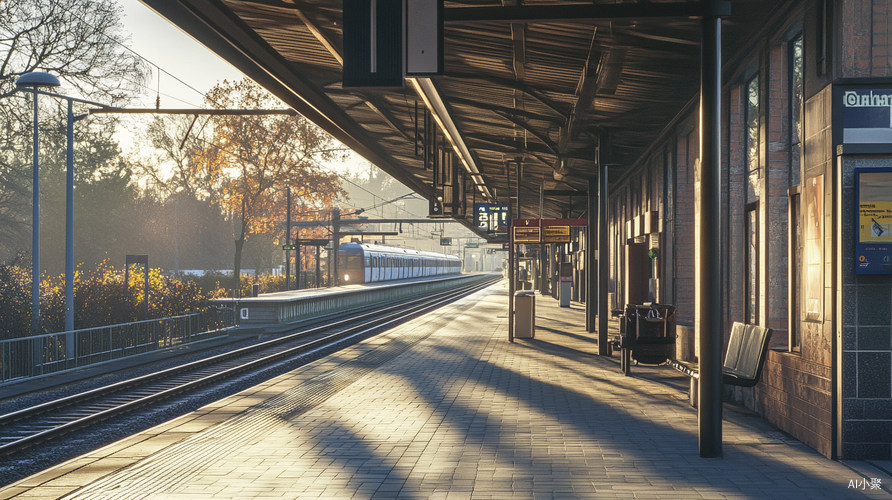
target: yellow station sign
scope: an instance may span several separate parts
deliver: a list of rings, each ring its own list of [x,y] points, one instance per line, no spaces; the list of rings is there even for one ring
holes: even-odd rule
[[[542,243],[570,243],[570,226],[547,226],[543,228],[543,236]]]

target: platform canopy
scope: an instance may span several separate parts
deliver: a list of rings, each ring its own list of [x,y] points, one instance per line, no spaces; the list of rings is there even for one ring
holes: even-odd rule
[[[432,172],[425,169],[419,147],[424,108],[428,107],[444,127],[471,182],[479,201],[508,201],[510,168],[510,195],[516,204],[516,163],[522,162],[521,217],[539,217],[540,189],[549,193],[544,218],[579,217],[586,209],[587,178],[597,174],[596,149],[600,143],[600,160],[611,165],[610,181],[619,180],[685,107],[696,105],[700,82],[700,16],[717,8],[732,11],[724,21],[723,52],[732,55],[742,50],[741,41],[763,27],[757,23],[784,2],[745,0],[722,2],[684,2],[597,0],[584,3],[506,0],[444,1],[444,75],[412,80],[400,89],[343,88],[343,16],[341,0],[141,0],[366,159],[424,197],[431,197]]]

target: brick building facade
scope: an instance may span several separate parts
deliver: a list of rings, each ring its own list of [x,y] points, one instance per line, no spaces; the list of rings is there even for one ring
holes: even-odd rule
[[[892,274],[856,274],[859,215],[855,195],[856,172],[877,171],[892,164],[892,135],[892,96],[885,111],[885,130],[868,133],[870,144],[850,143],[845,132],[843,96],[849,88],[892,92],[892,43],[887,36],[892,8],[887,2],[864,0],[810,0],[781,2],[739,52],[724,55],[722,128],[723,234],[724,325],[726,342],[733,321],[769,326],[775,332],[760,384],[750,389],[725,387],[726,397],[759,412],[775,424],[828,457],[892,459]],[[636,164],[611,186],[610,277],[611,309],[640,300],[649,282],[639,275],[652,264],[644,250],[657,250],[656,276],[655,300],[677,306],[679,360],[698,360],[695,302],[698,158],[698,97],[694,99]],[[632,221],[651,212],[659,213],[659,230],[635,237]]]

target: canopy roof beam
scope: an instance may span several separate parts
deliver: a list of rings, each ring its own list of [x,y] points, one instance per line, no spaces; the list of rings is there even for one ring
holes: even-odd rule
[[[730,1],[703,1],[697,2],[655,3],[651,2],[614,4],[583,4],[487,7],[460,7],[444,9],[444,23],[449,24],[488,23],[553,23],[564,22],[573,23],[590,22],[608,19],[663,18],[671,17],[684,18],[701,18],[707,16],[730,16],[731,6]]]

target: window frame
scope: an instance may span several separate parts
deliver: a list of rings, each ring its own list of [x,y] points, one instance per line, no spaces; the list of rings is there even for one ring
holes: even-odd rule
[[[802,215],[802,208],[801,185],[789,187],[788,194],[788,306],[788,344],[790,352],[801,353],[802,304]]]
[[[744,321],[748,324],[759,324],[760,304],[760,290],[761,286],[760,275],[760,249],[761,239],[760,234],[759,201],[746,204],[744,208],[743,231],[745,244],[744,259],[744,287],[743,302]]]

